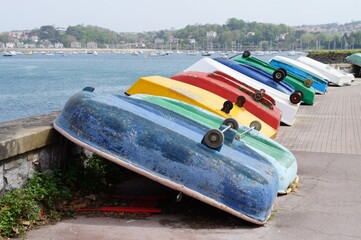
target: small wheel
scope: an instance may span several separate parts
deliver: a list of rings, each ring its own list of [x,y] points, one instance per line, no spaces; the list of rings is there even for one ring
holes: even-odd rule
[[[238,130],[239,126],[239,125],[236,119],[232,118],[227,118],[223,121],[222,125],[226,125],[227,126],[231,125],[231,129],[232,128],[236,130]]]
[[[88,87],[90,86],[83,88],[82,91],[94,92],[95,89],[92,87]]]
[[[272,75],[274,81],[278,82],[283,80],[286,76],[285,72],[282,70],[278,69],[274,71]]]
[[[238,96],[237,98],[236,105],[241,108],[242,106],[243,108],[243,106],[246,102],[246,98],[243,96]]]
[[[300,91],[296,91],[294,92],[290,95],[290,99],[291,103],[295,104],[299,104],[297,103],[301,102],[302,98],[302,93]]]
[[[228,100],[223,103],[223,108],[220,110],[226,113],[227,114],[229,114],[230,111],[233,107],[233,103],[230,101]]]
[[[286,69],[281,67],[282,68],[278,68],[278,70],[283,71],[286,77],[287,75],[287,70]]]
[[[304,85],[309,88],[310,87],[311,87],[313,83],[313,79],[311,78],[309,78],[304,81]]]
[[[252,128],[258,131],[260,131],[262,127],[261,123],[259,121],[255,120],[256,121],[252,121],[250,124],[250,128]]]
[[[299,90],[294,91],[298,93],[301,95],[301,102],[303,100],[304,96],[303,92]]]
[[[211,129],[206,133],[204,137],[204,141],[205,145],[209,147],[209,148],[216,149],[223,145],[224,137],[223,132],[218,129]]]
[[[263,93],[260,91],[255,93],[254,94],[253,96],[256,101],[260,101],[263,97]]]
[[[250,51],[247,50],[243,52],[242,57],[243,58],[247,58],[251,56],[251,55]]]

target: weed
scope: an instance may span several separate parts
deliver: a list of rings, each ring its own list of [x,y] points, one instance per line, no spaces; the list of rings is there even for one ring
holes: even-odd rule
[[[90,157],[78,157],[74,159],[69,159],[66,170],[64,171],[55,171],[50,174],[38,172],[29,180],[25,187],[8,192],[0,201],[0,237],[11,237],[25,234],[26,230],[32,226],[42,223],[54,220],[59,220],[73,213],[71,207],[66,206],[66,202],[77,196],[97,192],[106,192],[119,175],[119,170],[123,168],[113,163],[98,156],[94,155]]]
[[[56,172],[52,174],[40,173],[41,172],[35,174],[24,188],[20,189],[16,189],[6,194],[0,201],[0,235],[8,237],[23,234],[28,227],[44,219],[46,212],[58,210],[59,201],[69,198],[71,196],[70,191],[66,186],[61,183],[62,181],[61,174]]]

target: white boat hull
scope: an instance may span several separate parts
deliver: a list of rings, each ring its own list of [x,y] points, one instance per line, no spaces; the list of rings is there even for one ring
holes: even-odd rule
[[[352,78],[346,74],[328,65],[308,57],[302,56],[296,59],[296,60],[311,67],[315,69],[321,73],[326,77],[327,77],[328,81],[340,86],[350,84],[353,79],[354,78]]]

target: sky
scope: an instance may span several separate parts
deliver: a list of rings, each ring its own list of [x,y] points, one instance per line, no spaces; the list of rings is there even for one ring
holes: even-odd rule
[[[0,6],[1,10],[0,19],[0,32],[16,30],[31,30],[46,25],[52,25],[56,27],[63,27],[74,26],[79,24],[99,26],[118,32],[136,32],[181,29],[188,25],[201,24],[225,24],[229,18],[241,19],[247,22],[256,22],[280,24],[285,24],[290,26],[335,23],[342,24],[361,20],[361,0],[344,0],[340,1],[324,0],[301,0],[297,1],[287,0],[178,0],[73,0],[60,0],[56,1],[50,0],[12,0],[10,1],[1,1]]]

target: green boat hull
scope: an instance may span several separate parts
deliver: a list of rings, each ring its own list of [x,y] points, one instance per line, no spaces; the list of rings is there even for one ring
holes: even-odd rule
[[[361,68],[361,53],[357,53],[353,54],[349,56],[346,57],[346,60],[350,63],[354,65],[360,66]]]
[[[289,84],[295,88],[295,90],[301,91],[303,94],[303,98],[302,102],[305,104],[309,105],[313,105],[314,104],[315,92],[313,88],[306,87],[304,84],[304,80],[299,78],[298,77],[291,74],[287,73],[287,76],[282,80]],[[275,70],[277,70],[278,69],[261,60],[257,58],[251,56],[247,57],[242,57],[242,55],[237,55],[237,56],[230,58],[233,60],[241,63],[248,64],[263,70],[271,74],[273,74]]]
[[[271,139],[264,136],[255,130],[248,132],[249,128],[244,126],[239,126],[238,134],[241,136],[239,143],[249,147],[261,154],[272,162],[278,170],[280,176],[279,183],[279,188],[278,192],[281,194],[285,194],[289,185],[294,181],[297,173],[297,164],[295,156],[286,148]],[[153,103],[182,115],[209,128],[218,128],[223,123],[224,119],[212,113],[195,106],[176,100],[162,97],[158,97],[150,95],[137,94],[131,96]]]

